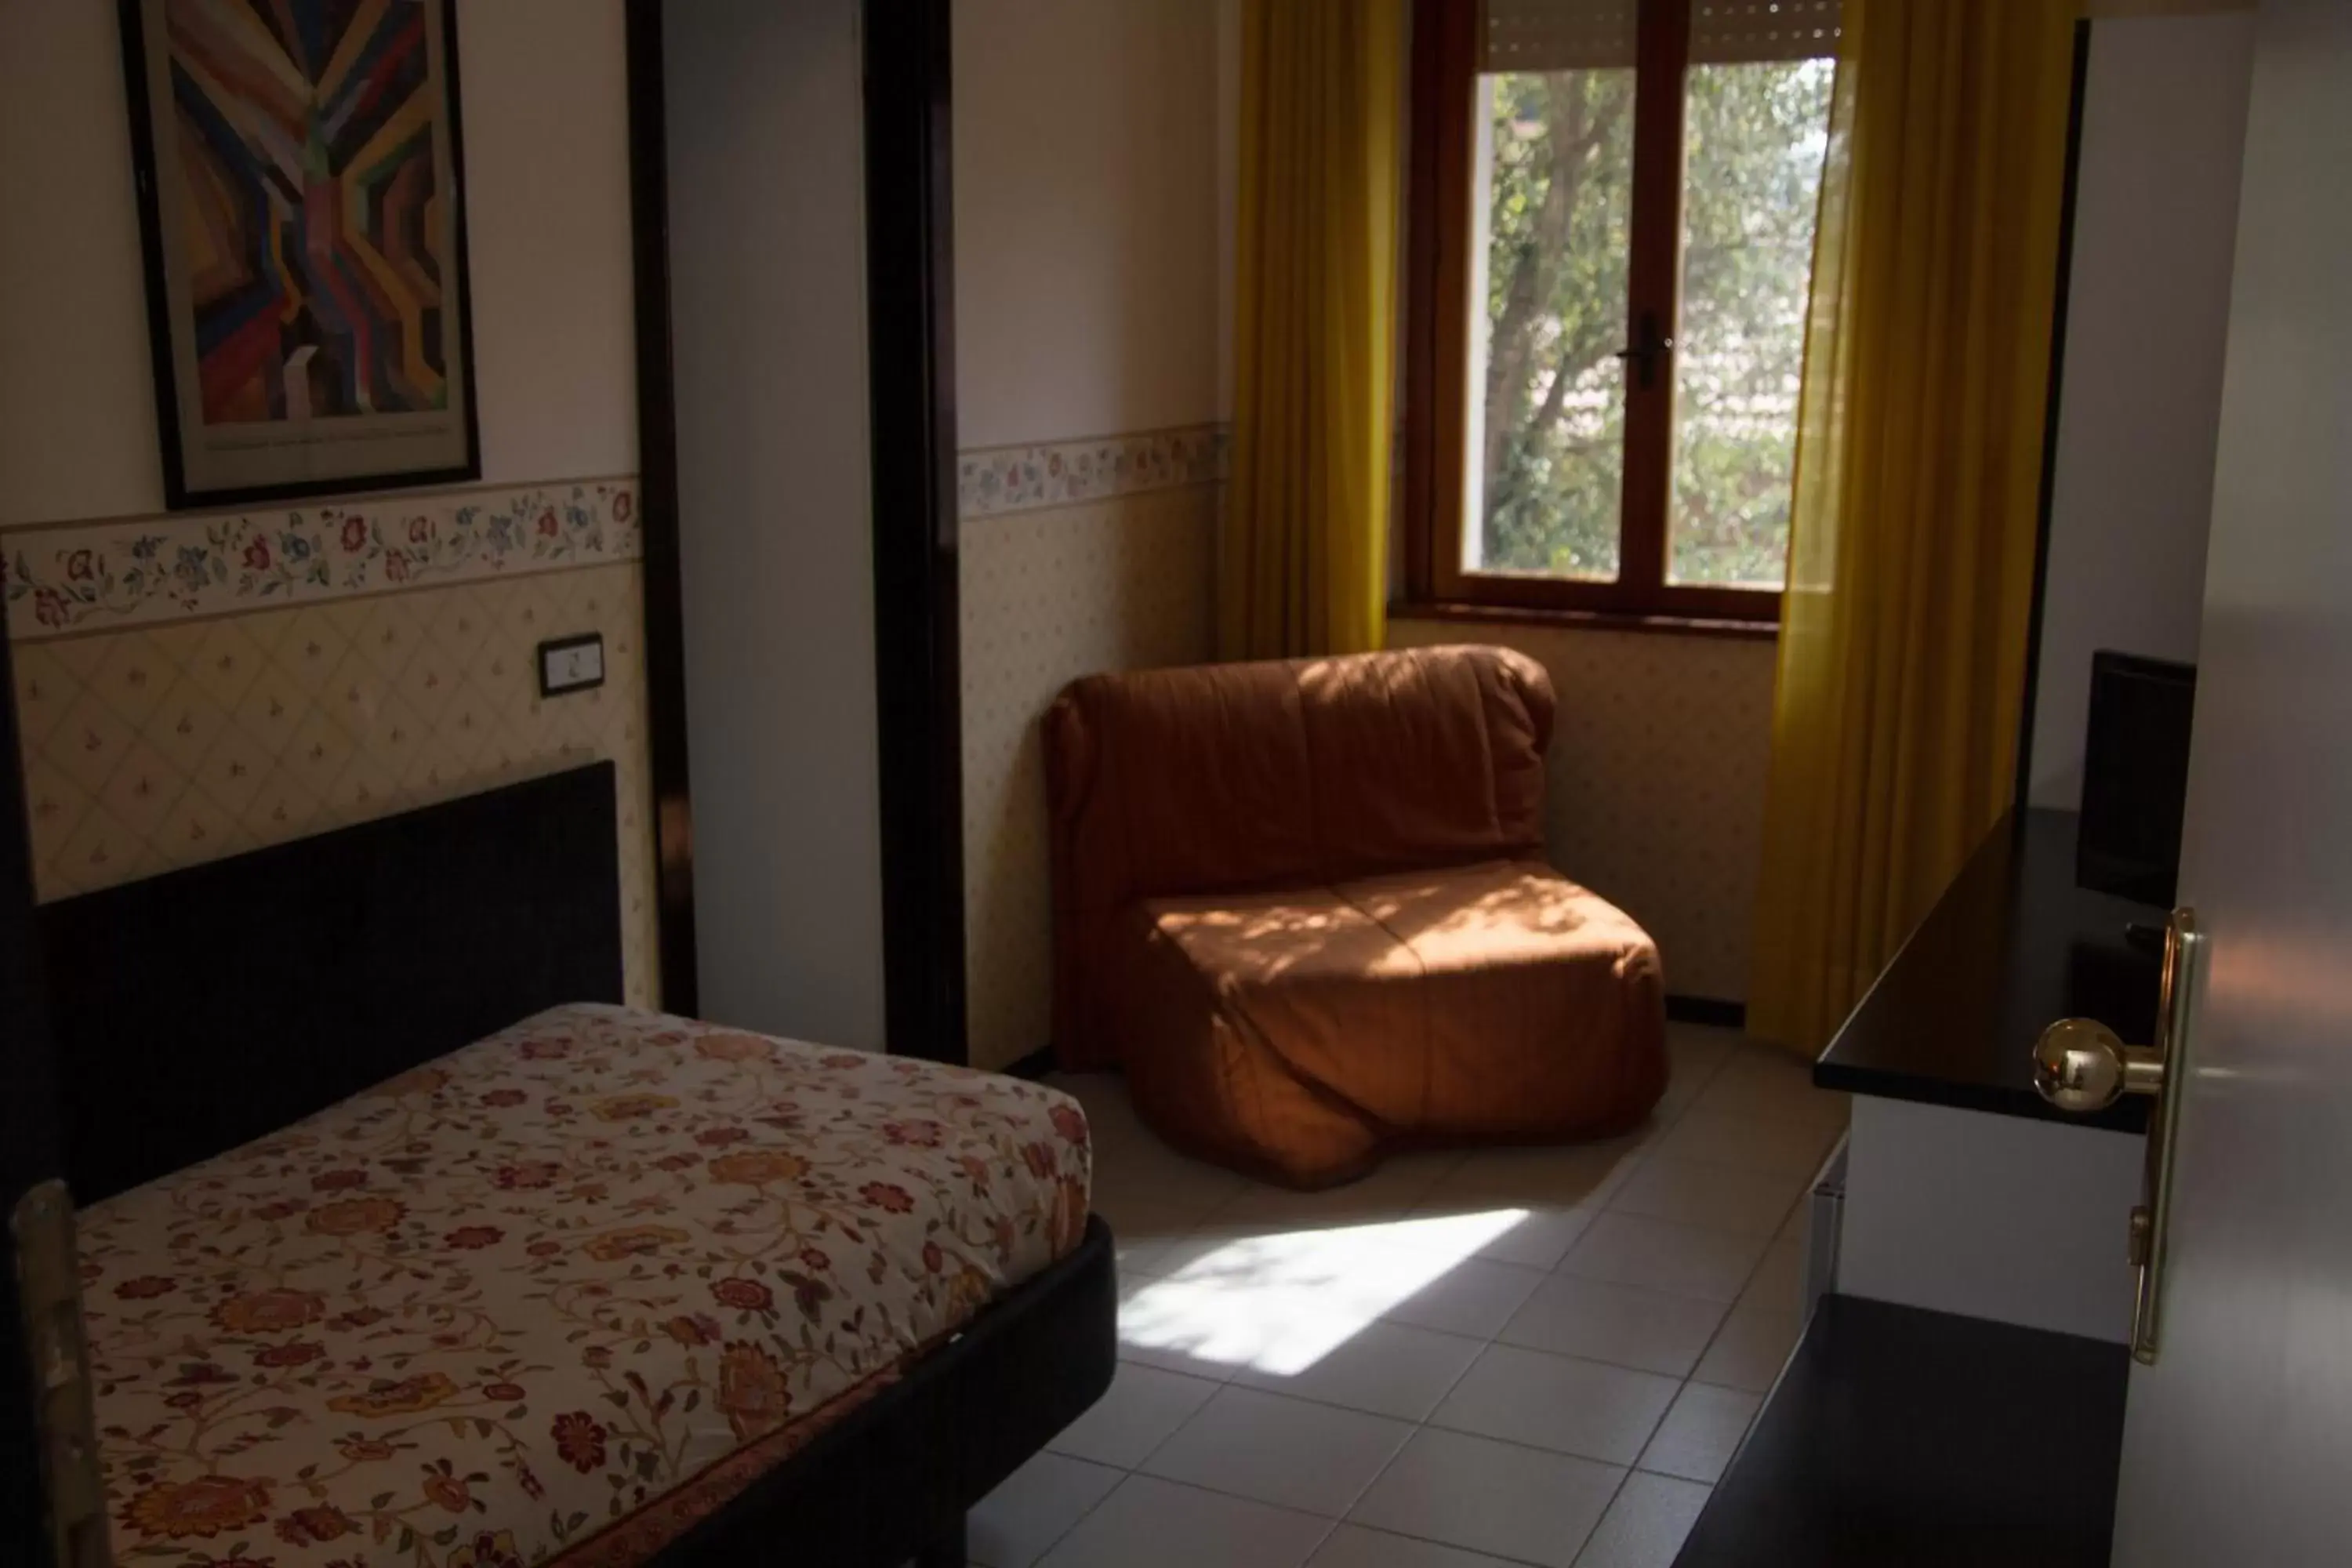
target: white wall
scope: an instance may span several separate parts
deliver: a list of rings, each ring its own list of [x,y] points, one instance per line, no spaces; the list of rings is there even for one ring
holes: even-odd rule
[[[1845,1294],[2116,1342],[2128,1338],[2136,1277],[2123,1246],[2126,1219],[2140,1199],[2147,1140],[2137,1134],[1858,1094],[1853,1100],[1844,1205],[1840,1224],[1837,1289]]]
[[[1205,0],[959,0],[953,9],[958,441],[966,449],[1204,424],[1217,417],[1220,351],[1219,4]]]
[[[870,1049],[884,1044],[883,974],[864,291],[862,109],[856,0],[696,0],[667,7],[673,287],[690,756],[695,807],[697,929],[704,1015],[762,1030]]]
[[[459,7],[458,42],[478,406],[486,483],[623,475],[635,469],[635,406],[622,0],[500,0]],[[122,65],[115,6],[95,0],[8,0],[0,8],[0,525],[152,514],[164,504]]]
[[[1083,459],[1139,472],[1148,432],[1202,427],[1225,417],[1230,405],[1230,267],[1240,30],[1238,0],[957,0],[953,9],[958,440],[964,451],[1085,441]],[[1191,468],[1126,489],[966,510],[961,563],[969,1016],[973,1060],[1000,1067],[1045,1047],[1050,1029],[1050,889],[1039,715],[1066,680],[1100,670],[1210,658],[1218,486]]]
[[[616,0],[499,0],[457,7],[477,385],[486,481],[509,481],[635,470],[637,462],[634,300],[624,5]]]
[[[2079,801],[2091,653],[2103,647],[2191,661],[2197,657],[2254,17],[2242,15],[2096,21],[2086,89],[2030,790],[2032,804],[2073,808]]]

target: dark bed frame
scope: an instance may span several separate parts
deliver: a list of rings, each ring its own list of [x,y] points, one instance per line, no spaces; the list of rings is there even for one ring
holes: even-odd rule
[[[614,767],[600,763],[46,906],[37,912],[60,1068],[67,1172],[79,1202],[90,1202],[263,1135],[383,1079],[559,1003],[623,999]],[[1076,1252],[1003,1298],[880,1394],[660,1554],[660,1563],[772,1563],[781,1552],[814,1564],[961,1563],[964,1513],[1102,1394],[1115,1365],[1116,1291],[1109,1234],[1097,1217]]]

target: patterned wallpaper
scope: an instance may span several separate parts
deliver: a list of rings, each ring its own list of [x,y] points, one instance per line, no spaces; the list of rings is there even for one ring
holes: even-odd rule
[[[1192,466],[1173,465],[1164,484],[1069,505],[976,513],[968,499],[961,544],[962,700],[969,1009],[971,1058],[980,1067],[1002,1067],[1045,1046],[1050,1041],[1051,910],[1048,849],[1039,718],[1066,682],[1101,670],[1198,662],[1213,655],[1213,563],[1220,489]]]
[[[1200,426],[1086,439],[965,451],[959,457],[959,511],[965,521],[1041,508],[1072,505],[1175,486],[1216,482],[1222,476],[1227,458],[1227,436],[1221,426]]]
[[[627,481],[543,490],[461,492],[250,516],[17,531],[6,535],[10,624],[38,897],[49,900],[444,799],[573,761],[604,756],[617,763],[626,996],[641,1005],[656,1001],[652,848],[647,813],[638,545]],[[592,691],[541,700],[533,648],[543,638],[593,630],[605,635],[607,684]],[[274,576],[291,539],[310,544],[297,566],[325,557],[325,578]]]
[[[1773,643],[1569,628],[1402,620],[1391,623],[1391,646],[1412,647],[1472,641],[1517,647],[1545,665],[1557,689],[1558,716],[1549,760],[1549,837],[1552,858],[1566,874],[1619,904],[1645,926],[1660,944],[1670,994],[1729,1001],[1745,999],[1769,767],[1775,653]]]

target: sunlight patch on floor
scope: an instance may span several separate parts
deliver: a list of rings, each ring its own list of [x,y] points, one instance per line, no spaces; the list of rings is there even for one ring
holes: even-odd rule
[[[1497,1209],[1476,1213],[1285,1232],[1237,1238],[1136,1293],[1122,1308],[1119,1334],[1130,1345],[1284,1376],[1300,1374],[1390,1310],[1432,1284],[1528,1217],[1525,1209]]]

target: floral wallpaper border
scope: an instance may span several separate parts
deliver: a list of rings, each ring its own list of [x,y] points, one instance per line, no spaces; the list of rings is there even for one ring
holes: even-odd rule
[[[287,606],[355,595],[473,581],[506,574],[625,563],[643,556],[635,478],[388,497],[203,516],[162,516],[119,522],[41,527],[0,534],[0,584],[5,584],[8,636],[21,643],[78,633]]]
[[[960,517],[973,519],[1094,501],[1148,490],[1214,482],[1225,477],[1229,432],[1221,425],[1135,433],[1067,441],[968,450],[958,456]]]

